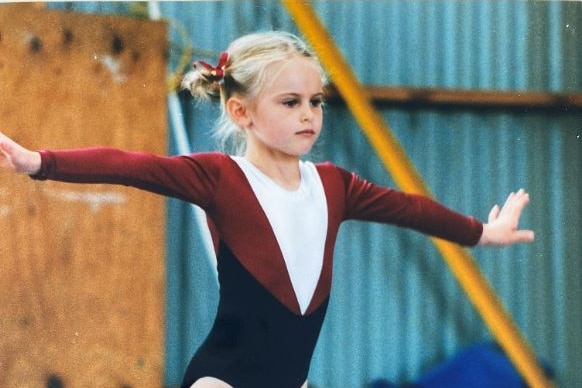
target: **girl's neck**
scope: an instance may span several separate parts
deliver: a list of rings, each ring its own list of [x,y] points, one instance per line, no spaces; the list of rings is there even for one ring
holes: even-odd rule
[[[263,173],[283,188],[287,190],[295,190],[301,185],[301,176],[299,168],[299,158],[287,155],[273,155],[267,156],[252,152],[253,151],[247,151],[244,156],[244,157]]]

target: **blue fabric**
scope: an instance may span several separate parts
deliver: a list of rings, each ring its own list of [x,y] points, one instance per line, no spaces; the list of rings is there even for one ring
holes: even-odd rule
[[[474,387],[485,388],[523,388],[527,386],[508,358],[497,345],[489,343],[471,345],[448,361],[431,370],[415,382],[404,385],[396,385],[386,380],[378,380],[369,385],[369,388],[395,388],[399,387],[430,388],[470,388]]]
[[[415,386],[426,388],[439,387],[455,388],[480,387],[511,388],[523,388],[525,385],[521,377],[505,354],[495,345],[490,344],[480,344],[469,347],[442,365],[430,371],[416,382]]]

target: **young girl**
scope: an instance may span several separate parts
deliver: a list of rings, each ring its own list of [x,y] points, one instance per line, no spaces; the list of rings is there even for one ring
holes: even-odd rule
[[[322,130],[324,73],[312,51],[298,37],[282,32],[269,32],[245,36],[234,41],[215,66],[200,61],[184,78],[183,85],[199,98],[219,96],[222,112],[216,134],[224,141],[233,141],[238,154],[199,153],[186,156],[168,157],[103,148],[35,152],[26,149],[0,133],[1,164],[11,170],[34,178],[83,183],[108,183],[128,185],[191,202],[205,210],[215,240],[220,286],[220,300],[215,323],[207,338],[191,360],[183,381],[183,387],[290,388],[305,387],[311,358],[327,308],[331,285],[333,248],[341,221],[354,219],[395,224],[465,245],[504,245],[534,241],[533,231],[518,230],[519,216],[530,199],[523,190],[511,194],[502,209],[493,207],[487,225],[448,209],[430,199],[377,186],[331,163],[315,164],[299,159],[313,147]]]

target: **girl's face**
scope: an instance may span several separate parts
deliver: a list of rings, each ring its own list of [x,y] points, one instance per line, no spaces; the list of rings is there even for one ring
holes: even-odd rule
[[[273,64],[268,70],[266,86],[253,102],[248,111],[249,124],[246,128],[247,136],[247,152],[267,152],[272,156],[297,158],[309,152],[319,136],[321,131],[322,125],[323,84],[318,66],[311,58],[298,57],[288,61]]]

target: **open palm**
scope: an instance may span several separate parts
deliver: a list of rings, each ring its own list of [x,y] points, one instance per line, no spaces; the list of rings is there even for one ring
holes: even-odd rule
[[[517,193],[510,193],[502,208],[496,205],[490,211],[487,224],[484,224],[483,234],[479,243],[480,245],[501,246],[508,246],[517,243],[525,243],[532,242],[535,237],[534,232],[530,230],[519,230],[519,221],[522,211],[529,202],[529,195],[521,188]]]

